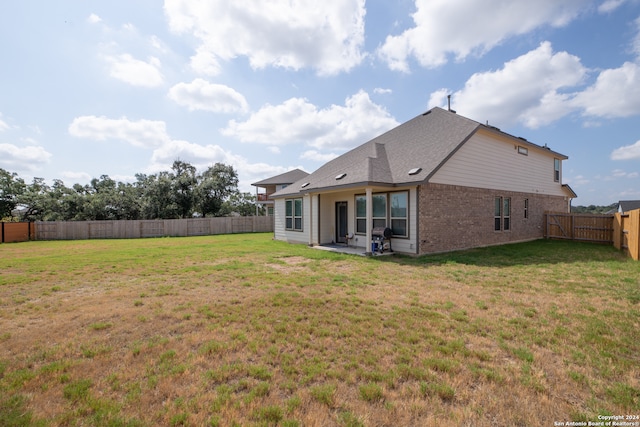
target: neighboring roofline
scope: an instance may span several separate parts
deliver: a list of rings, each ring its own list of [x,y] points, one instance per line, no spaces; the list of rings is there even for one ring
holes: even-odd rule
[[[303,176],[307,176],[310,174],[300,168],[296,168],[281,174],[250,184],[253,186],[271,185],[286,184],[290,184],[293,182],[289,178],[290,175],[298,175],[307,174]]]

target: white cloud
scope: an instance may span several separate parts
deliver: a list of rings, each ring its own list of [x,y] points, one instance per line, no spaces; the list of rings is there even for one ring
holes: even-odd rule
[[[253,68],[278,67],[296,70],[308,67],[315,68],[320,75],[331,75],[350,70],[363,60],[365,0],[327,0],[320,2],[313,0],[276,0],[267,2],[214,0],[197,2],[190,0],[166,0],[164,8],[171,30],[176,33],[194,35],[200,42],[190,64],[197,72],[208,75],[214,75],[220,72],[220,62],[243,56],[247,57]]]
[[[538,48],[504,64],[502,69],[472,75],[466,83],[463,89],[452,95],[452,108],[461,114],[482,122],[488,120],[496,125],[503,126],[521,122],[532,129],[552,122],[571,112],[570,96],[559,91],[579,84],[585,79],[586,71],[578,58],[565,52],[554,53],[550,43],[545,41]],[[429,106],[446,106],[446,95],[450,92],[446,89],[441,89],[431,94]]]
[[[0,132],[5,131],[11,128],[10,127],[10,126],[0,118]],[[0,117],[2,116],[0,112]]]
[[[95,24],[103,21],[102,20],[98,15],[97,15],[93,13],[87,18],[88,23]]]
[[[162,145],[170,140],[166,130],[166,124],[162,121],[141,120],[135,121],[131,121],[125,117],[118,119],[110,119],[103,116],[98,117],[94,116],[82,116],[74,119],[69,126],[68,131],[72,136],[100,141],[113,140],[121,140],[129,143],[135,146],[146,148],[155,147]]]
[[[189,83],[181,83],[177,84],[170,89],[168,96],[179,105],[187,107],[190,111],[199,110],[209,111],[217,113],[225,113],[246,112],[248,109],[248,104],[244,96],[228,86],[210,83],[202,79],[196,79]]]
[[[612,160],[629,160],[640,159],[640,139],[637,142],[631,145],[620,147],[616,149],[612,152],[610,156]]]
[[[319,152],[315,150],[308,150],[301,155],[300,158],[319,162],[324,163],[328,162],[339,156],[338,154],[334,153],[330,153],[324,154]]]
[[[594,116],[606,118],[623,117],[628,117],[640,114],[640,65],[626,61],[620,68],[603,70],[599,75],[596,81],[592,86],[577,94],[571,104],[576,108],[582,109],[585,116]]]
[[[296,143],[303,143],[317,149],[342,150],[354,147],[398,125],[397,121],[382,107],[372,102],[366,92],[360,91],[345,100],[345,106],[333,105],[325,109],[320,109],[303,98],[292,98],[279,105],[266,105],[244,122],[230,121],[222,133],[236,138],[243,142],[250,142],[272,145],[282,145]]]
[[[515,0],[507,2],[503,0],[486,0],[481,2],[474,0],[415,0],[416,11],[413,15],[415,26],[396,36],[388,36],[378,53],[391,69],[409,72],[409,58],[415,58],[422,67],[433,68],[445,64],[452,54],[456,60],[462,60],[473,54],[483,54],[510,37],[527,33],[537,28],[548,25],[558,27],[566,25],[594,0],[541,0],[533,2],[526,0]]]
[[[134,86],[147,87],[156,87],[163,84],[164,78],[160,70],[161,66],[160,60],[155,57],[150,57],[147,62],[133,58],[130,54],[123,54],[119,55],[110,55],[104,56],[105,61],[110,65],[110,76]]]
[[[590,183],[591,181],[587,178],[582,175],[578,175],[572,178],[570,177],[567,177],[564,179],[567,184],[574,185],[585,185]]]
[[[606,0],[599,6],[598,7],[598,12],[603,13],[608,13],[612,12],[624,3],[625,3],[626,0]]]
[[[390,94],[393,92],[392,89],[382,88],[375,88],[374,91],[374,93],[379,94]]]
[[[52,156],[53,155],[40,146],[33,146],[19,147],[12,144],[0,143],[0,167],[10,170],[18,170],[31,171],[35,170],[41,165],[48,163]]]
[[[91,181],[92,177],[91,175],[85,172],[62,171],[60,174],[63,180],[70,181],[76,183],[87,183]]]

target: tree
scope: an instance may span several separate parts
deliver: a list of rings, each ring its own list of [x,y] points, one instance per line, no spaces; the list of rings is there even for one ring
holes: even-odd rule
[[[0,167],[0,219],[12,217],[12,212],[17,206],[19,198],[26,188],[24,181],[15,173],[10,173]]]
[[[164,171],[154,175],[136,175],[139,181],[137,185],[142,188],[143,199],[141,208],[142,210],[142,217],[146,219],[171,219],[179,217],[179,209],[174,196],[172,175],[168,172]],[[144,181],[140,182],[141,178]]]
[[[235,213],[241,216],[254,216],[256,211],[255,202],[256,197],[250,193],[246,192],[236,192],[229,197],[228,200],[223,203],[220,213],[225,216],[228,216]]]
[[[173,190],[178,212],[181,218],[187,218],[192,216],[192,215],[196,200],[195,191],[197,185],[196,168],[189,163],[177,160],[172,164],[172,169],[174,173],[173,178]]]
[[[238,181],[238,177],[237,173],[231,165],[226,165],[221,163],[217,163],[209,168],[200,176],[197,189],[198,203],[198,207],[203,217],[209,214],[215,216],[221,216],[221,209],[224,202],[228,197],[237,192]]]
[[[31,184],[27,185],[24,192],[18,197],[18,206],[23,208],[19,218],[23,221],[28,221],[43,220],[49,204],[49,195],[50,189],[43,178],[35,177]]]

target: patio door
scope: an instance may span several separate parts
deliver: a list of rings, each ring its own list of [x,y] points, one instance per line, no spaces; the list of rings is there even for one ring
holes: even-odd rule
[[[335,241],[338,243],[346,243],[346,236],[348,232],[348,227],[347,223],[348,219],[347,210],[347,204],[346,200],[341,202],[336,202],[335,209],[335,228],[336,232]]]

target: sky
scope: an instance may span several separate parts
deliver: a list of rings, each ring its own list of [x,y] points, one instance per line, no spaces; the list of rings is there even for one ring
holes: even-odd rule
[[[121,182],[135,182],[135,174],[169,171],[174,160],[189,162],[201,172],[218,161],[233,166],[239,174],[240,190],[256,193],[251,183],[297,168],[312,172],[329,160],[430,109],[447,106],[447,95],[451,95],[451,108],[460,114],[569,156],[563,163],[563,181],[579,195],[572,205],[607,205],[622,200],[640,199],[640,0],[322,0],[134,0],[91,1],[87,0],[0,0],[0,166],[29,182],[35,177],[83,185],[104,175]]]

